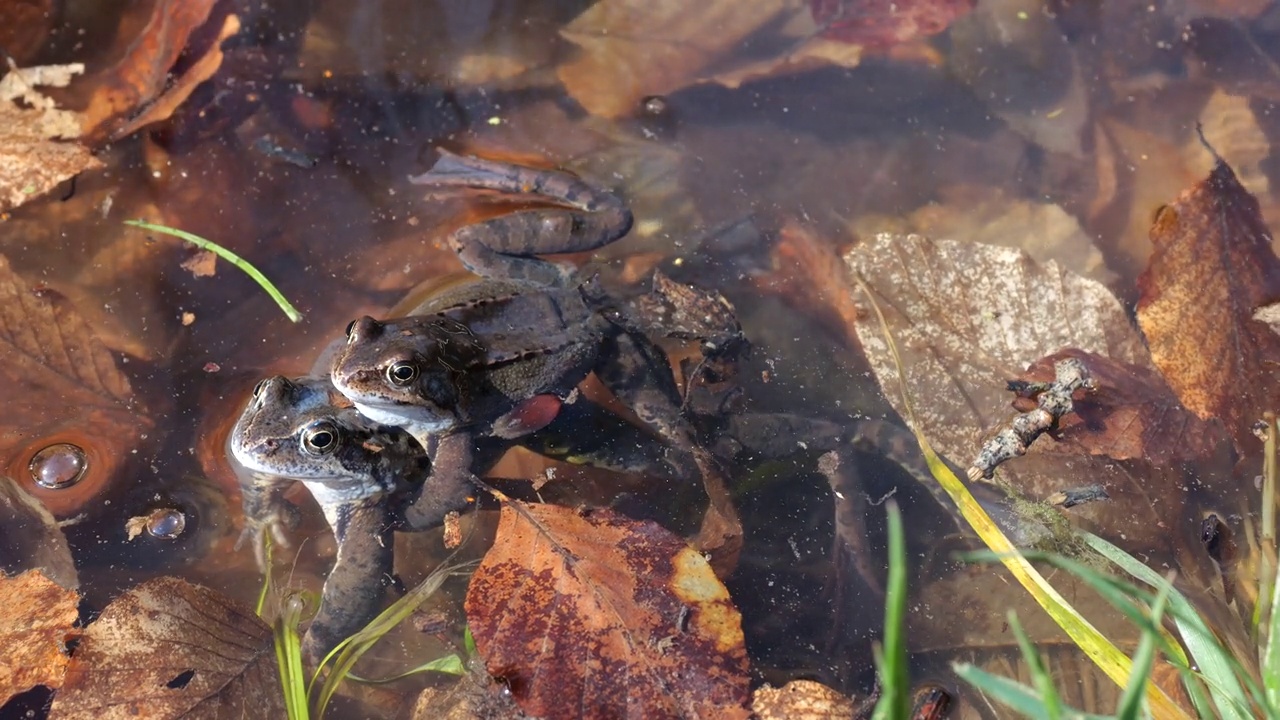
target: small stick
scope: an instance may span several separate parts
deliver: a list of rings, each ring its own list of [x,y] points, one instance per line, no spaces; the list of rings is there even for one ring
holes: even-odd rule
[[[985,444],[973,464],[967,471],[968,478],[972,481],[991,478],[996,467],[1006,461],[1025,453],[1030,445],[1043,433],[1056,427],[1059,419],[1073,410],[1072,393],[1079,388],[1093,389],[1094,385],[1084,364],[1076,358],[1068,358],[1055,363],[1055,381],[1038,389],[1038,408],[1014,417],[1010,424]]]

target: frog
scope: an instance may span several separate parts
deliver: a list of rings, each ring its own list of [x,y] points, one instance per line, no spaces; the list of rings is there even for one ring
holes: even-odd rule
[[[433,453],[433,476],[452,476],[439,484],[461,488],[472,475],[472,449],[482,437],[519,438],[547,427],[577,396],[577,387],[591,373],[665,445],[669,479],[688,480],[704,475],[708,465],[682,412],[682,398],[667,356],[654,338],[661,335],[685,339],[697,335],[710,350],[748,347],[729,303],[711,291],[692,290],[658,275],[648,296],[661,298],[648,304],[632,302],[605,288],[599,274],[581,273],[571,266],[544,259],[539,255],[590,251],[616,241],[629,232],[632,216],[619,196],[562,171],[530,168],[445,152],[430,172],[412,180],[429,187],[479,189],[535,200],[551,206],[520,210],[459,228],[448,240],[476,281],[438,294],[403,314],[381,321],[365,315],[346,326],[346,344],[336,352],[331,369],[332,384],[364,415],[377,422],[403,427]],[[683,316],[668,327],[645,312],[677,289],[705,298],[705,307],[720,309],[693,323]]]

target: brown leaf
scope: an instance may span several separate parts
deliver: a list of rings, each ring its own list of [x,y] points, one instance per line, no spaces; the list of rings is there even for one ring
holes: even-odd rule
[[[472,578],[465,603],[468,621],[490,674],[505,679],[524,712],[550,718],[655,717],[748,717],[749,684],[748,663],[738,611],[704,559],[681,539],[653,523],[631,520],[605,509],[582,512],[550,505],[526,505],[528,517],[508,504],[503,506],[496,542]]]
[[[83,502],[109,480],[152,423],[134,401],[130,383],[84,319],[67,302],[54,293],[34,290],[12,271],[6,258],[0,255],[0,379],[8,390],[5,415],[0,420],[0,467],[19,480],[56,515],[62,515],[72,505]],[[88,472],[74,488],[46,491],[30,482],[29,461],[37,451],[59,441],[78,445],[88,456]]]
[[[270,628],[245,608],[208,589],[176,578],[159,578],[132,589],[113,601],[88,628],[68,670],[64,686],[55,697],[51,715],[61,718],[181,717],[186,718],[283,717],[285,713]]]
[[[1272,239],[1261,218],[1258,202],[1239,182],[1230,166],[1220,160],[1208,178],[1185,192],[1159,212],[1150,233],[1154,249],[1148,267],[1139,278],[1138,321],[1147,338],[1153,360],[1185,407],[1202,418],[1221,417],[1240,451],[1257,445],[1250,426],[1268,410],[1274,410],[1280,400],[1280,382],[1273,369],[1280,356],[1280,337],[1252,317],[1255,309],[1280,300],[1280,263],[1272,249]]]
[[[1004,383],[1037,359],[1064,348],[1078,348],[1137,365],[1149,364],[1146,349],[1122,306],[1105,286],[1064,270],[1054,261],[1039,264],[1017,249],[884,233],[854,247],[845,257],[851,269],[864,278],[883,312],[903,359],[918,423],[940,452],[965,461],[977,452],[979,434],[1001,423],[1008,414]],[[884,393],[901,414],[902,410],[897,371],[875,318],[854,325]]]
[[[62,182],[85,170],[101,167],[101,163],[93,157],[85,147],[75,142],[59,142],[57,138],[75,139],[79,134],[79,127],[75,113],[57,109],[53,103],[35,90],[36,86],[65,86],[73,75],[83,71],[83,65],[64,65],[27,68],[11,71],[0,80],[0,212],[17,207],[47,192]]]
[[[6,610],[0,614],[0,640],[5,650],[0,662],[0,705],[12,696],[39,685],[54,689],[61,688],[69,660],[66,643],[78,633],[72,628],[78,617],[78,594],[60,586],[37,571],[30,571],[13,578],[0,577],[0,603]]]
[[[160,1],[153,4],[151,16],[136,38],[132,39],[124,56],[116,65],[95,75],[90,81],[95,88],[81,119],[82,134],[95,140],[101,140],[113,135],[116,130],[127,125],[134,115],[157,97],[170,81],[170,71],[185,48],[192,33],[208,19],[215,0],[187,0],[182,2]]]
[[[757,689],[753,696],[752,709],[761,720],[832,720],[854,717],[855,705],[853,699],[820,683],[807,680],[793,680],[779,689],[766,685]]]
[[[1070,356],[1083,362],[1095,384],[1093,392],[1078,391],[1074,397],[1074,411],[1063,417],[1054,438],[1038,440],[1033,446],[1034,451],[1068,454],[1090,453],[1120,460],[1144,458],[1156,466],[1163,466],[1206,459],[1231,443],[1223,424],[1216,419],[1204,420],[1184,408],[1167,383],[1154,368],[1124,363],[1091,353],[1070,349],[1037,360],[1017,379],[1028,382],[1051,382],[1054,376],[1054,363]],[[1037,406],[1034,399],[1025,396],[1015,398],[1013,405],[1021,413]]]
[[[746,36],[798,8],[795,0],[749,0],[745,2],[713,2],[691,3],[674,0],[642,2],[635,0],[606,0],[596,3],[562,30],[562,35],[582,49],[578,56],[558,69],[558,76],[571,96],[592,114],[612,118],[634,113],[645,96],[667,94],[696,81],[711,64],[737,50]]]
[[[38,52],[45,42],[54,23],[58,20],[59,13],[52,0],[8,0],[0,4],[0,48],[4,48],[6,54],[18,64],[23,64]]]
[[[189,272],[195,277],[213,277],[216,273],[216,263],[217,257],[212,251],[204,250],[196,253],[181,263],[181,267]]]
[[[0,569],[7,575],[38,569],[46,577],[69,590],[75,590],[79,587],[77,571],[64,533],[48,510],[11,478],[0,476],[0,527],[5,529],[0,534]]]

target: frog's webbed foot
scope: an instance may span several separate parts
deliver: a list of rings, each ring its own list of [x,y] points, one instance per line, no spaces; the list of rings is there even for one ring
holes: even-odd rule
[[[274,544],[281,548],[289,548],[288,532],[296,529],[300,521],[300,512],[296,506],[284,499],[283,495],[291,481],[275,480],[269,482],[258,481],[250,485],[242,485],[242,502],[245,525],[233,549],[238,551],[247,543],[251,543],[259,570],[265,572],[267,568],[265,536],[269,533]]]
[[[383,503],[354,503],[339,507],[334,529],[338,542],[338,553],[333,567],[327,577],[323,588],[320,606],[303,639],[302,650],[308,663],[315,664],[342,640],[358,631],[376,616],[386,587],[391,581],[394,542],[391,519]]]
[[[410,179],[413,183],[430,187],[490,190],[516,196],[527,196],[553,203],[552,207],[524,210],[463,227],[450,235],[450,243],[467,269],[481,276],[525,281],[546,286],[562,286],[572,281],[576,274],[571,267],[540,259],[539,255],[594,251],[622,237],[631,229],[632,215],[622,200],[611,192],[594,186],[568,173],[513,165],[471,157],[461,157],[441,150],[441,158],[429,172]]]

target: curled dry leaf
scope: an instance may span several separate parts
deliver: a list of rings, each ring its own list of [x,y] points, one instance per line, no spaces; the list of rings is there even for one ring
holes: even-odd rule
[[[100,141],[114,136],[117,131],[130,125],[131,121],[162,93],[171,80],[170,73],[195,30],[206,23],[215,0],[186,0],[182,2],[154,2],[149,19],[136,38],[132,38],[124,55],[119,62],[87,79],[93,90],[87,106],[81,114],[81,127],[84,135],[94,141]]]
[[[748,718],[749,685],[748,662],[738,611],[706,561],[680,538],[651,522],[630,520],[609,510],[580,511],[548,505],[524,505],[524,513],[508,504],[503,506],[496,541],[473,576],[465,602],[468,621],[489,673],[506,680],[518,704],[528,714],[551,718],[659,717]]]
[[[77,635],[74,625],[78,618],[79,594],[61,586],[37,571],[30,571],[13,578],[0,576],[0,603],[6,610],[0,614],[0,642],[6,651],[0,659],[0,706],[14,695],[40,685],[53,689],[61,688],[69,659],[66,643]]]
[[[84,319],[67,302],[54,293],[32,290],[10,267],[6,258],[0,257],[0,376],[7,391],[5,416],[0,420],[0,469],[21,482],[56,515],[64,515],[103,487],[152,423],[134,401],[130,383]],[[35,452],[56,442],[72,443],[86,453],[86,476],[70,488],[49,491],[34,485],[28,465]]]
[[[1119,302],[1105,286],[1062,269],[1056,262],[1038,264],[1020,250],[954,241],[935,241],[916,235],[881,234],[856,246],[845,256],[850,268],[866,282],[882,310],[903,359],[908,387],[912,388],[916,420],[938,450],[955,458],[967,458],[976,450],[978,434],[1001,423],[1007,414],[1005,382],[1037,359],[1064,348],[1078,348],[1137,365],[1149,365],[1145,346]],[[854,325],[880,384],[895,409],[902,411],[897,371],[878,323],[864,321]]]
[[[244,607],[211,590],[174,578],[158,578],[132,589],[113,601],[87,630],[52,706],[52,717],[97,719],[143,717],[223,718],[228,717],[285,717],[283,702],[270,628]]]
[[[1074,411],[1060,419],[1057,432],[1052,439],[1042,437],[1033,447],[1033,451],[1066,454],[1089,453],[1122,460],[1143,458],[1158,466],[1203,460],[1230,446],[1230,438],[1221,422],[1216,419],[1205,420],[1184,408],[1162,376],[1151,367],[1124,363],[1091,353],[1070,349],[1037,360],[1017,380],[1034,383],[1053,381],[1055,363],[1064,358],[1076,358],[1084,364],[1095,386],[1093,391],[1077,391],[1073,397]],[[1013,406],[1022,413],[1036,406],[1035,399],[1020,394],[1014,401]]]
[[[757,689],[753,694],[752,711],[762,720],[833,720],[854,717],[855,705],[853,699],[820,683],[807,680],[794,680],[779,688],[766,685]]]
[[[1137,318],[1150,346],[1152,359],[1185,407],[1202,418],[1221,417],[1239,450],[1254,449],[1258,442],[1250,427],[1266,410],[1274,410],[1280,402],[1280,379],[1273,370],[1280,357],[1280,337],[1252,317],[1256,309],[1280,300],[1280,262],[1272,249],[1272,238],[1262,220],[1257,200],[1241,185],[1230,166],[1220,159],[1208,177],[1159,211],[1150,233],[1153,249],[1149,265],[1138,280],[1141,295],[1137,308]]]
[[[83,171],[102,166],[85,147],[75,142],[58,142],[59,138],[70,140],[79,136],[80,128],[75,113],[59,109],[34,88],[41,86],[61,87],[68,84],[72,76],[84,71],[83,65],[70,65],[34,67],[12,70],[0,80],[0,213],[19,206]]]
[[[580,47],[579,55],[560,67],[557,74],[571,96],[592,114],[612,118],[635,113],[643,97],[671,93],[697,80],[710,65],[738,50],[743,38],[799,8],[798,0],[748,0],[744,2],[716,1],[691,3],[680,0],[604,0],[593,5],[561,31],[564,37]]]
[[[16,574],[29,570],[39,570],[46,577],[69,590],[78,589],[78,574],[64,533],[48,510],[17,483],[9,478],[0,475],[0,570],[7,574]]]

